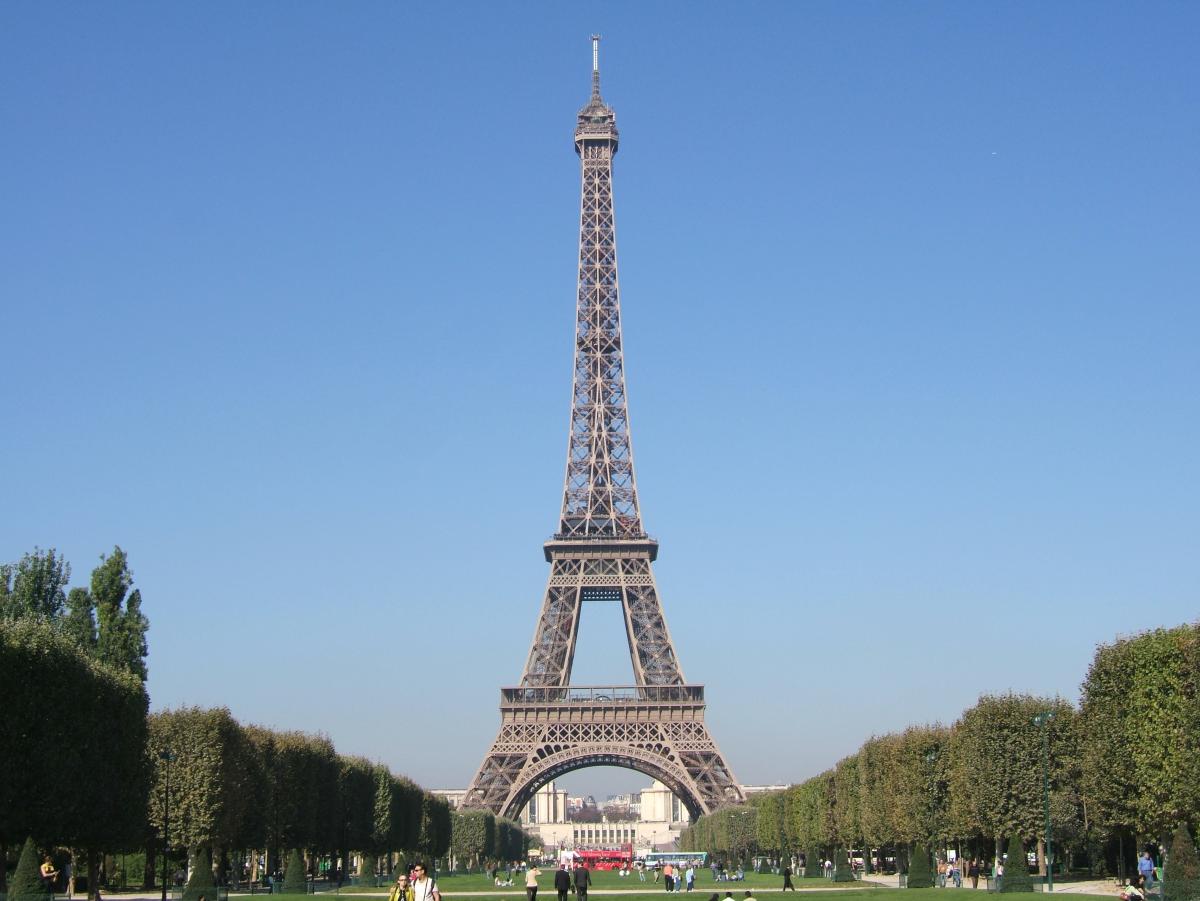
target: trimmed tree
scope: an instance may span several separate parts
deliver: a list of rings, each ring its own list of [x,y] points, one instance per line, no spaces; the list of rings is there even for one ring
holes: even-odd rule
[[[207,901],[215,901],[216,897],[215,887],[212,872],[211,852],[207,846],[203,846],[198,849],[193,862],[192,870],[182,897],[183,901],[197,901],[202,895],[206,897]]]
[[[1180,823],[1173,836],[1164,875],[1164,896],[1167,901],[1193,901],[1200,898],[1200,860],[1186,825]]]
[[[302,855],[298,849],[293,848],[290,852],[284,876],[283,889],[283,894],[307,894],[307,881],[305,867]]]
[[[853,869],[849,859],[848,850],[844,847],[839,847],[835,850],[834,865],[833,882],[850,882],[854,881]]]
[[[1014,835],[1009,838],[1003,878],[1001,882],[1000,891],[1004,893],[1019,892],[1034,892],[1034,882],[1029,873],[1025,849],[1019,836]]]
[[[9,883],[7,898],[11,901],[47,901],[50,896],[40,876],[37,850],[31,837],[26,839],[21,852],[18,864]]]
[[[805,858],[805,878],[823,878],[823,856],[819,848],[815,847],[810,847],[806,853]]]
[[[907,883],[907,888],[930,888],[934,885],[933,875],[930,864],[930,856],[927,846],[922,843],[917,843],[913,848],[910,854]]]

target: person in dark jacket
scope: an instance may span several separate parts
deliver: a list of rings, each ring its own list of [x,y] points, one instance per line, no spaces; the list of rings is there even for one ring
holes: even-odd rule
[[[574,872],[574,882],[575,888],[579,901],[587,901],[588,888],[591,883],[590,872],[583,861],[578,863]]]
[[[557,894],[558,901],[566,901],[567,895],[571,888],[571,874],[567,871],[565,862],[560,864],[559,869],[555,872],[554,884]]]

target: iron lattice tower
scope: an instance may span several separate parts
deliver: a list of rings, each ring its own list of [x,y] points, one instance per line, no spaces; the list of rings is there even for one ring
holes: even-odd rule
[[[746,797],[704,724],[704,686],[686,684],[662,610],[652,570],[659,545],[644,532],[639,510],[625,387],[611,167],[619,143],[614,111],[601,98],[598,58],[599,36],[594,36],[591,98],[579,113],[574,138],[582,169],[575,357],[565,483],[558,531],[543,547],[551,571],[520,686],[501,689],[501,729],[471,783],[463,803],[515,818],[537,789],[560,774],[587,766],[618,765],[642,771],[669,786],[695,817]],[[583,602],[608,600],[622,605],[635,682],[632,686],[581,687],[569,683]]]

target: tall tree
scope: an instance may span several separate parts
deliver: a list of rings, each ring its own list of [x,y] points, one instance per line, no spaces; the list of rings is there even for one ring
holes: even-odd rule
[[[67,596],[65,613],[61,621],[61,628],[64,634],[80,648],[90,654],[95,654],[97,642],[97,633],[95,609],[95,603],[89,591],[81,587],[71,588]]]
[[[96,607],[98,633],[96,651],[101,661],[137,674],[144,682],[147,676],[146,661],[147,649],[146,634],[149,624],[141,609],[141,596],[139,590],[128,592],[134,582],[125,553],[118,545],[111,555],[101,557],[101,564],[92,571],[90,592]]]
[[[29,618],[49,622],[56,621],[62,614],[66,600],[65,589],[70,580],[71,570],[69,564],[52,548],[44,551],[35,547],[33,552],[24,554],[18,563],[0,565],[0,620],[12,620]]]

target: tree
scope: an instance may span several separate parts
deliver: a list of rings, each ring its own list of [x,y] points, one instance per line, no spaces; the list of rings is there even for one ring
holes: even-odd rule
[[[835,882],[854,882],[853,869],[849,857],[847,848],[844,846],[840,846],[835,850],[833,880]]]
[[[294,848],[290,851],[284,875],[283,894],[307,894],[307,875],[302,855],[298,849]]]
[[[165,819],[168,781],[170,785],[170,833],[167,844],[178,847],[230,847],[239,834],[248,803],[253,796],[249,777],[253,770],[248,764],[251,748],[248,738],[227,708],[183,708],[152,714],[149,719],[151,759],[154,765],[154,778],[149,797],[148,813],[151,826],[161,835]]]
[[[1164,875],[1164,901],[1197,901],[1200,897],[1200,865],[1195,846],[1185,824],[1181,823],[1177,826],[1171,842]]]
[[[61,627],[64,634],[82,650],[90,654],[95,654],[97,642],[97,631],[94,600],[87,589],[78,587],[70,590],[66,602],[66,612],[61,621]]]
[[[1019,835],[1013,834],[1009,838],[1004,869],[1004,873],[1000,886],[1000,891],[1006,893],[1034,891],[1034,885],[1029,873],[1029,869],[1023,843]]]
[[[1053,791],[1070,791],[1069,774],[1075,755],[1072,745],[1074,708],[1060,699],[1040,698],[1024,695],[983,696],[975,706],[965,712],[956,725],[950,743],[950,811],[953,831],[962,835],[979,834],[994,837],[998,851],[1001,836],[1041,840],[1044,824],[1042,772],[1042,735],[1033,718],[1048,711],[1054,715],[1045,726],[1050,746],[1051,784]]]
[[[481,865],[483,858],[494,854],[496,825],[494,816],[490,811],[478,809],[454,810],[451,816],[451,846],[454,856],[469,869],[473,869]]]
[[[216,901],[216,896],[212,868],[212,860],[210,851],[208,847],[201,847],[197,852],[193,861],[192,869],[182,897],[182,901],[197,901],[202,895],[206,897],[207,901]]]
[[[38,853],[32,837],[27,837],[23,846],[16,869],[10,881],[7,898],[11,901],[48,901],[51,895],[40,876]]]
[[[65,605],[65,587],[69,583],[71,571],[69,564],[52,548],[45,551],[35,548],[33,552],[24,554],[18,563],[0,565],[0,620],[33,619],[53,623],[61,616]]]
[[[934,883],[933,875],[930,864],[930,855],[927,845],[918,842],[911,850],[906,886],[910,888],[931,888]]]
[[[150,624],[141,611],[141,596],[138,590],[128,593],[133,581],[125,552],[118,545],[110,556],[101,556],[101,564],[92,572],[90,593],[95,603],[98,627],[96,653],[103,662],[134,673],[144,681],[147,676],[146,661],[147,650],[146,633]]]
[[[20,779],[0,779],[0,844],[9,844],[19,836],[32,835],[86,850],[90,888],[95,889],[99,851],[134,847],[144,837],[147,787],[147,697],[143,683],[133,675],[104,665],[86,655],[48,623],[32,619],[0,623],[0,685],[37,686],[37,691],[17,691],[6,694],[4,728],[0,729],[0,756],[7,772],[22,774]]]

